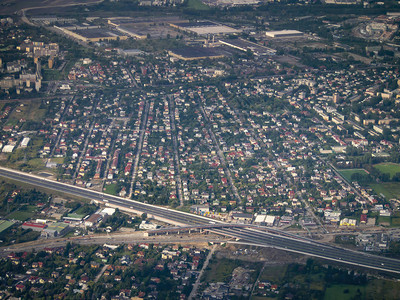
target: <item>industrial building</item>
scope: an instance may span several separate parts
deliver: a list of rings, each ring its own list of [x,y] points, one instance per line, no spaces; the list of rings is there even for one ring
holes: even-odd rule
[[[172,27],[186,32],[204,36],[209,35],[213,35],[236,34],[242,31],[227,26],[208,21],[189,22],[188,21],[184,22],[169,23]]]
[[[225,50],[224,52],[221,48],[215,47],[216,48],[196,47],[184,47],[182,48],[176,49],[169,51],[169,55],[170,55],[183,60],[193,60],[210,58],[211,59],[221,58],[225,56]]]
[[[22,225],[22,229],[30,229],[34,231],[38,231],[40,232],[46,228],[47,226],[46,224],[34,222],[24,222]]]
[[[42,231],[42,236],[49,237],[53,237],[62,236],[67,233],[70,229],[69,225],[66,223],[61,222],[57,222],[57,223],[50,224],[49,226]]]
[[[77,26],[67,27],[63,27],[53,26],[60,30],[67,35],[74,38],[87,42],[93,42],[117,40],[125,40],[129,37],[125,34],[122,34],[114,30],[103,28],[96,26],[79,27]]]
[[[266,36],[272,38],[286,38],[301,37],[305,34],[304,33],[296,30],[282,30],[278,31],[268,31],[266,32]]]
[[[276,54],[276,50],[245,40],[241,39],[226,39],[224,40],[219,40],[220,43],[227,46],[244,52],[250,51],[255,54],[254,55],[258,56],[269,55],[274,55]]]

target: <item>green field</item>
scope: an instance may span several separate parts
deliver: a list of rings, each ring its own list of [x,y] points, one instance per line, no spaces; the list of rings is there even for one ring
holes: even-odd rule
[[[39,121],[43,120],[46,112],[47,111],[39,106],[41,105],[40,101],[31,101],[23,104],[23,106],[19,106],[14,109],[10,115],[9,120],[10,121],[14,120],[14,121],[18,122],[21,118],[27,120]]]
[[[353,174],[359,173],[365,175],[367,175],[368,174],[366,170],[364,169],[340,169],[339,172],[346,180],[350,182],[352,181],[351,178]]]
[[[382,194],[384,195],[386,199],[400,198],[400,183],[398,182],[385,182],[381,183],[372,184],[368,185],[379,195]]]
[[[34,214],[34,212],[24,211],[15,211],[13,212],[7,216],[7,219],[12,219],[21,221],[25,221],[31,218]]]
[[[41,170],[45,168],[45,163],[44,159],[40,158],[35,158],[30,160],[26,163],[33,169],[36,170]]]
[[[400,218],[393,218],[392,216],[391,221],[391,226],[396,227],[400,226]]]
[[[209,267],[206,267],[211,269],[206,271],[206,282],[228,282],[231,278],[233,270],[237,267],[241,265],[242,264],[238,261],[231,260],[227,259],[214,259],[210,261]]]
[[[188,0],[188,8],[196,10],[209,10],[210,8],[199,0]]]
[[[53,69],[43,69],[42,71],[43,79],[46,81],[57,80],[61,80],[62,78],[62,73],[60,73],[60,71]]]
[[[394,178],[393,177],[396,173],[400,173],[400,164],[390,163],[381,163],[373,166],[373,167],[377,169],[382,173],[388,173],[390,174],[390,178]]]
[[[262,264],[233,259],[221,258],[212,258],[202,278],[202,282],[229,282],[232,276],[232,272],[238,267],[242,267],[246,269],[253,270],[249,273],[251,278],[250,281],[254,282],[261,268]]]
[[[377,221],[378,223],[379,224],[384,223],[388,223],[390,226],[391,222],[391,218],[387,216],[379,216]]]
[[[339,285],[334,285],[326,289],[324,300],[336,300],[359,299],[363,299],[363,297],[355,297],[358,295],[356,294],[360,295],[357,291],[358,289],[361,295],[365,296],[365,287],[355,285],[351,285],[341,284]]]
[[[13,225],[14,223],[9,221],[3,220],[1,220],[0,223],[0,233],[4,231]]]
[[[287,265],[274,265],[270,266],[266,266],[263,271],[263,272],[260,276],[260,281],[264,281],[279,282],[283,279],[286,273],[287,269]]]
[[[105,185],[104,192],[105,193],[113,195],[118,195],[118,185],[116,184],[112,184],[108,185]]]

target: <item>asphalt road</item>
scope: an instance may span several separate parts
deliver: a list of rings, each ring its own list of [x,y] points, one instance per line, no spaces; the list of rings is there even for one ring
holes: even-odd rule
[[[372,255],[362,252],[354,251],[328,245],[287,233],[276,230],[270,230],[267,232],[261,231],[251,228],[219,228],[213,230],[213,232],[237,238],[242,243],[257,245],[265,247],[271,247],[287,251],[304,254],[329,260],[363,267],[377,270],[400,274],[400,261],[384,257]],[[123,208],[145,212],[150,215],[177,223],[189,225],[210,225],[211,221],[217,223],[222,223],[208,218],[183,212],[147,204],[124,198],[113,196],[90,190],[50,180],[33,175],[20,172],[0,167],[0,176],[30,184],[92,200],[103,201],[111,205],[116,205]]]

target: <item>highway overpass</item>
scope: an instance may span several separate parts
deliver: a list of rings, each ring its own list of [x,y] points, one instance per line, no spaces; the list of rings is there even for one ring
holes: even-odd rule
[[[255,228],[216,228],[211,231],[222,235],[234,237],[242,243],[274,248],[283,250],[322,258],[328,260],[393,273],[400,274],[400,261],[395,259],[388,258],[350,250],[319,243],[310,239],[304,238],[277,230],[269,230],[265,232]],[[200,225],[210,225],[210,222],[223,223],[205,217],[161,207],[143,203],[129,199],[113,196],[83,188],[51,180],[34,175],[0,167],[0,176],[36,186],[59,192],[66,193],[78,197],[106,203],[106,205],[114,206],[124,210],[139,213],[146,212],[149,216],[177,225],[187,226]]]

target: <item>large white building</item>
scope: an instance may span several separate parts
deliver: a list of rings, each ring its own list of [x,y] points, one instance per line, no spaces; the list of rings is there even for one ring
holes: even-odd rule
[[[288,38],[297,37],[301,37],[304,35],[303,32],[302,32],[295,30],[282,30],[278,31],[267,31],[266,34],[267,37],[276,38]]]

